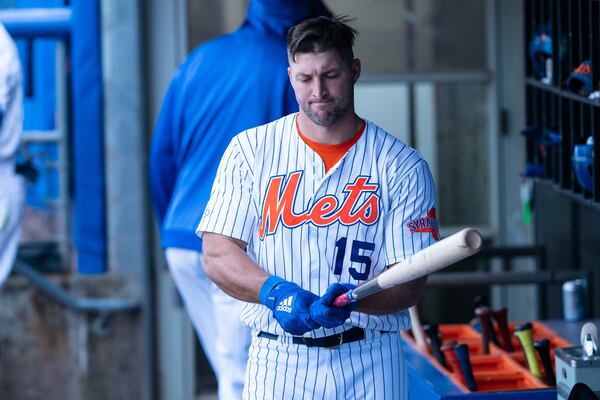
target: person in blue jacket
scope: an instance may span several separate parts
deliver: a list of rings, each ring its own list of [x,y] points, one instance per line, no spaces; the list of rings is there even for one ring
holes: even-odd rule
[[[246,129],[262,124],[299,110],[287,73],[286,35],[288,28],[305,19],[330,14],[320,0],[251,0],[244,23],[234,32],[204,43],[192,52],[174,74],[163,103],[153,136],[150,155],[150,175],[152,199],[160,229],[161,243],[171,274],[180,293],[199,339],[218,380],[220,399],[241,399],[250,336],[248,328],[240,323],[241,303],[220,290],[206,277],[202,263],[201,241],[194,233],[204,211],[220,159],[233,136]]]

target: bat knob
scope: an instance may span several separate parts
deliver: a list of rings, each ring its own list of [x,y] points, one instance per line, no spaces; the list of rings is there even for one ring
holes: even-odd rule
[[[531,330],[532,328],[532,324],[529,322],[522,324],[514,328],[514,331],[517,332]]]
[[[466,248],[467,247],[472,250],[479,250],[481,247],[483,240],[481,234],[476,230],[472,228],[467,228],[464,235]]]

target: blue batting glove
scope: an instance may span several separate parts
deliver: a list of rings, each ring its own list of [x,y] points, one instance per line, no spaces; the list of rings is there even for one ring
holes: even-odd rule
[[[260,302],[273,311],[273,316],[285,331],[291,334],[300,336],[309,331],[321,327],[311,318],[310,311],[311,304],[317,301],[319,297],[313,293],[305,290],[294,283],[286,281],[279,277],[275,276],[270,276],[265,282],[261,288],[260,295]]]
[[[310,308],[310,314],[313,320],[326,328],[334,328],[343,324],[349,317],[351,312],[355,306],[355,302],[342,307],[337,307],[333,305],[334,300],[340,295],[356,287],[355,285],[348,283],[343,284],[335,283],[329,286],[325,294],[317,301],[312,304]]]

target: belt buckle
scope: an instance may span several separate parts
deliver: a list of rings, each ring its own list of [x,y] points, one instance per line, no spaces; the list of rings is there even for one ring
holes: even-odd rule
[[[344,332],[342,332],[336,335],[339,335],[339,342],[337,344],[329,346],[330,349],[334,349],[340,347],[344,342]]]
[[[340,332],[342,333],[331,335],[329,338],[338,340],[338,342],[334,344],[333,342],[332,344],[325,346],[325,347],[329,349],[336,349],[340,347],[344,342],[344,332]]]

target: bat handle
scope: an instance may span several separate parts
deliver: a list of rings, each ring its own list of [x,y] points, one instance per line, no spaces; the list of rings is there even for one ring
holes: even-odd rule
[[[337,307],[342,307],[347,305],[355,301],[356,301],[353,296],[353,290],[351,290],[339,296],[335,299],[333,304]]]
[[[541,380],[542,376],[540,368],[538,363],[533,345],[532,324],[530,323],[526,323],[515,328],[515,334],[520,342],[524,352],[530,369],[532,374],[536,377]]]
[[[466,385],[466,381],[459,361],[455,353],[454,354],[454,349],[457,344],[456,340],[451,340],[444,343],[441,348],[447,362],[447,365],[451,371],[458,375],[462,383]]]
[[[550,355],[550,343],[548,339],[542,339],[534,342],[533,345],[535,349],[538,353],[542,362],[545,372],[546,379],[546,383],[550,386],[556,386],[556,381],[554,372],[552,366]]]
[[[426,349],[427,347],[425,339],[423,332],[423,327],[421,323],[417,307],[417,304],[409,308],[409,313],[411,321],[411,327],[415,341],[417,346],[421,348]]]
[[[507,308],[502,308],[497,310],[492,311],[492,315],[494,319],[497,323],[501,338],[502,338],[503,346],[504,350],[508,352],[513,352],[514,350],[511,339],[509,330],[508,325]]]
[[[468,348],[467,344],[457,344],[454,348],[454,352],[458,360],[466,382],[467,387],[472,391],[477,391],[477,388],[470,360]]]
[[[491,310],[487,307],[483,306],[475,309],[475,313],[478,319],[481,326],[482,334],[482,354],[489,354],[489,344],[491,337],[491,332],[493,328],[491,321]]]
[[[442,365],[446,365],[445,357],[441,351],[441,345],[439,337],[439,330],[437,324],[428,324],[423,327],[424,331],[428,336],[430,340],[433,355],[438,361]]]

